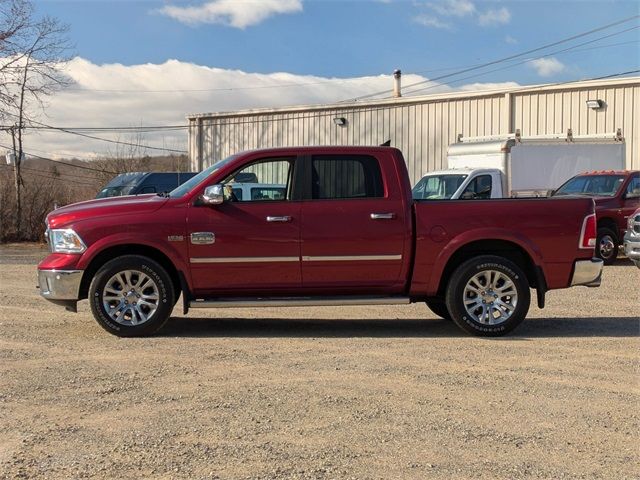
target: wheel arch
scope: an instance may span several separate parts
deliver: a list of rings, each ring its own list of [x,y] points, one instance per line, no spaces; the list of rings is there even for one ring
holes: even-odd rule
[[[472,241],[463,245],[454,252],[449,258],[443,269],[438,286],[437,293],[439,297],[444,296],[448,284],[454,271],[462,264],[466,261],[476,256],[485,255],[495,255],[508,259],[520,267],[525,274],[528,282],[531,287],[537,289],[539,293],[538,303],[541,304],[540,293],[544,296],[546,289],[546,284],[544,273],[541,268],[537,266],[531,256],[523,247],[516,243],[508,240],[496,239],[488,239]],[[541,303],[544,304],[543,298]]]
[[[182,285],[179,271],[167,255],[159,249],[148,245],[131,243],[110,246],[97,253],[90,261],[84,271],[80,286],[80,299],[87,298],[90,283],[98,270],[109,261],[121,256],[128,255],[138,255],[147,257],[155,261],[163,267],[167,272],[171,279],[175,294],[177,299],[182,291]]]
[[[615,235],[617,241],[620,241],[618,229],[618,226],[614,218],[609,217],[597,218],[597,229],[603,228],[607,228],[611,230]]]

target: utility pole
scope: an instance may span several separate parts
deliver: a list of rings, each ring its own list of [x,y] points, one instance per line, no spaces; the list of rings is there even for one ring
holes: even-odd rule
[[[9,128],[12,139],[12,145],[14,157],[14,177],[15,183],[16,205],[14,224],[15,235],[20,239],[21,223],[21,191],[22,181],[20,169],[21,165],[21,155],[18,155],[18,151],[16,143],[16,127],[15,125]]]

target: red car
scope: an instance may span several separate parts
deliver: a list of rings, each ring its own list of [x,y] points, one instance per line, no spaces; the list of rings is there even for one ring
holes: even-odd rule
[[[503,335],[524,320],[530,304],[530,287],[537,290],[538,305],[543,306],[546,291],[578,285],[599,286],[603,261],[593,258],[597,230],[592,199],[509,199],[474,201],[413,201],[405,162],[399,150],[387,147],[306,147],[252,151],[230,157],[215,164],[166,195],[151,195],[88,201],[58,209],[48,215],[48,239],[52,253],[37,266],[41,295],[74,311],[78,300],[88,298],[95,319],[110,333],[121,336],[151,335],[164,325],[181,295],[185,315],[190,308],[273,306],[401,304],[424,301],[437,315],[451,319],[467,332],[478,335]],[[233,183],[245,174],[253,174],[259,183],[284,185],[287,191],[282,196],[240,200],[233,195]]]
[[[603,260],[605,264],[610,264],[615,261],[626,231],[628,219],[636,209],[640,207],[640,171],[594,171],[575,176],[556,190],[553,196],[586,196],[595,199],[598,233],[596,248],[596,255]]]

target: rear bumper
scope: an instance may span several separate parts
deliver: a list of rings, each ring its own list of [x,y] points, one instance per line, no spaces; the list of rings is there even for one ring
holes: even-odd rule
[[[603,266],[603,262],[601,259],[594,258],[587,260],[579,260],[575,262],[574,272],[572,278],[570,286],[581,286],[596,287],[600,286]]]
[[[38,270],[38,282],[41,296],[49,300],[70,300],[77,301],[79,298],[79,293],[83,270]]]

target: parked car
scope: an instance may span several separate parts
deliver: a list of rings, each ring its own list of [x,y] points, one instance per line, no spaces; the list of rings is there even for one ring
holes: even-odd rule
[[[635,209],[640,208],[640,171],[595,171],[577,175],[569,180],[553,193],[554,198],[569,195],[590,197],[594,199],[596,207],[598,233],[596,253],[607,265],[613,263],[618,255],[619,247],[622,243],[624,237],[628,219]]]
[[[530,288],[536,288],[538,305],[544,307],[545,291],[579,285],[599,286],[603,260],[593,259],[596,234],[594,203],[588,198],[505,199],[482,202],[452,201],[413,201],[406,164],[400,150],[387,147],[300,147],[252,151],[232,156],[209,167],[165,196],[126,197],[91,201],[63,207],[47,215],[50,255],[37,266],[41,295],[76,312],[77,301],[88,298],[93,315],[105,330],[119,336],[151,335],[164,325],[181,293],[185,315],[192,308],[329,305],[369,305],[425,302],[436,314],[451,319],[470,334],[489,336],[504,335],[523,321],[530,306]],[[286,185],[286,197],[234,200],[226,187],[246,171],[258,172],[256,182]]]
[[[120,174],[113,179],[96,195],[96,198],[105,198],[119,196],[168,192],[174,189],[197,174],[197,172],[132,172]]]
[[[543,136],[521,137],[519,133],[500,136],[478,137],[460,137],[459,141],[449,146],[447,158],[448,169],[427,173],[413,188],[413,198],[418,199],[478,199],[546,196],[550,190],[557,188],[574,175],[589,170],[616,170],[625,168],[625,148],[623,136],[619,131],[611,134],[578,136]]]
[[[626,256],[633,261],[638,268],[640,268],[640,207],[629,217],[626,232],[624,238],[624,251]]]

